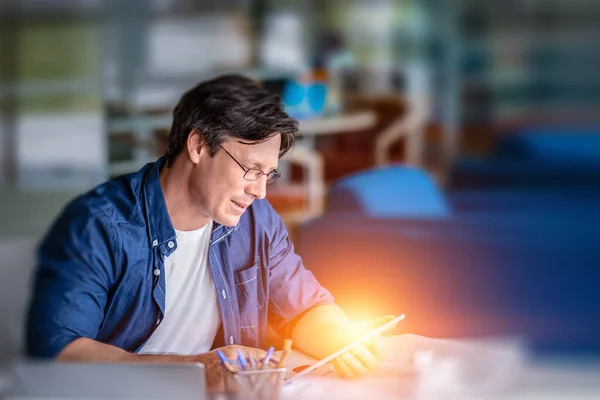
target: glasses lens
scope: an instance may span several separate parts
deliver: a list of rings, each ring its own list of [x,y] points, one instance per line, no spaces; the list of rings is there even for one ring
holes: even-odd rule
[[[280,173],[276,171],[272,171],[268,174],[267,178],[267,182],[269,183],[273,183],[277,181],[277,180],[281,178],[281,173]]]
[[[246,180],[253,181],[258,180],[263,174],[263,172],[259,170],[254,169],[250,169],[245,173],[244,177]]]

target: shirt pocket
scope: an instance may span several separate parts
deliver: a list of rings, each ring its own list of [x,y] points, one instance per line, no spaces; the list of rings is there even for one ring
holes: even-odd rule
[[[241,327],[249,326],[258,326],[258,317],[264,306],[264,296],[261,279],[259,264],[257,263],[247,268],[234,272],[234,282],[236,290],[241,321],[242,321]]]
[[[257,347],[261,320],[261,316],[264,312],[264,295],[262,292],[262,285],[259,264],[257,263],[248,268],[234,272],[234,281],[237,294],[238,307],[240,314],[240,327],[243,345]]]

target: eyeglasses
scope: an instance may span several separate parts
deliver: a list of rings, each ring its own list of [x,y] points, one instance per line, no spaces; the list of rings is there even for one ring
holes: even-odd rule
[[[245,173],[243,176],[245,180],[252,181],[256,181],[264,175],[267,177],[267,183],[273,183],[277,181],[281,177],[281,173],[275,170],[270,171],[269,173],[265,173],[261,170],[257,169],[246,168],[231,155],[223,146],[219,145],[231,159],[235,161]]]

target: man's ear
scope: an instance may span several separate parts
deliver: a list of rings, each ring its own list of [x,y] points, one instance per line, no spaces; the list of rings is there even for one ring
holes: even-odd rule
[[[204,154],[208,150],[204,141],[203,136],[200,132],[196,130],[192,130],[189,134],[186,143],[186,148],[190,159],[194,164],[198,164],[201,158]]]

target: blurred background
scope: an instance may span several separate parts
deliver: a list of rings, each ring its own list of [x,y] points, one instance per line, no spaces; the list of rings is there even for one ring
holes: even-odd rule
[[[523,338],[537,354],[600,354],[600,261],[596,249],[600,239],[600,64],[600,3],[590,0],[302,0],[129,0],[25,0],[0,2],[0,274],[2,359],[19,355],[35,245],[67,200],[110,178],[134,171],[163,154],[171,120],[171,112],[180,95],[197,82],[228,72],[246,74],[281,96],[289,113],[301,121],[297,148],[280,162],[285,179],[269,188],[268,198],[284,219],[306,264],[354,317],[407,313],[401,330],[436,337],[506,336]]]

